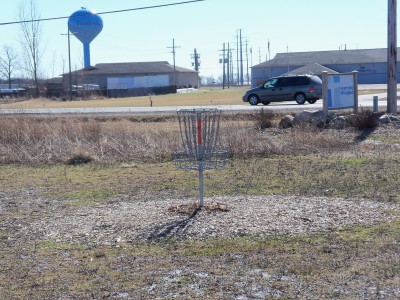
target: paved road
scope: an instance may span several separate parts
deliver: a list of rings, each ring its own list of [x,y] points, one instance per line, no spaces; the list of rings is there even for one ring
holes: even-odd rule
[[[91,108],[63,108],[41,109],[0,109],[0,115],[9,114],[22,114],[55,115],[83,115],[87,116],[96,115],[107,115],[111,116],[130,115],[149,115],[170,114],[174,113],[179,109],[191,109],[195,107],[191,106],[169,106],[167,107],[113,107]],[[310,104],[298,105],[295,101],[271,103],[270,105],[266,106],[260,104],[256,106],[252,106],[248,104],[240,105],[203,106],[201,108],[218,108],[225,112],[229,112],[233,113],[254,111],[262,108],[275,111],[276,112],[293,112],[314,109],[318,110],[322,109],[322,100],[318,100],[315,104]],[[373,108],[373,96],[378,96],[379,102],[378,100],[379,108],[386,109],[387,105],[386,99],[387,95],[386,93],[379,93],[381,94],[361,95],[359,97],[359,106]],[[400,101],[397,102],[400,108]]]

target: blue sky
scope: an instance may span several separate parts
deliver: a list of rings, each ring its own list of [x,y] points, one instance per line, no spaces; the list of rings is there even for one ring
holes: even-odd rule
[[[269,39],[271,58],[278,52],[294,52],[328,50],[336,50],[340,48],[357,49],[387,48],[387,0],[246,0],[206,0],[201,2],[175,6],[113,14],[102,15],[104,26],[103,30],[91,44],[91,63],[151,61],[164,61],[173,62],[171,50],[172,39],[175,39],[176,51],[176,65],[192,69],[191,56],[196,48],[201,58],[200,75],[218,77],[222,72],[222,67],[219,63],[223,43],[230,43],[230,48],[236,48],[236,37],[238,29],[242,29],[243,46],[247,40],[248,50],[252,49],[252,55],[249,54],[249,66],[265,61]],[[36,0],[38,9],[42,18],[68,16],[82,7],[98,12],[111,11],[178,2],[179,0],[44,0]],[[47,76],[51,77],[68,71],[68,53],[66,36],[61,34],[67,32],[67,20],[46,21],[42,23],[42,42],[44,49],[43,67]],[[0,47],[7,43],[19,51],[20,29],[18,25],[0,26]],[[19,0],[4,1],[0,13],[0,22],[17,21]],[[82,67],[83,61],[82,45],[75,37],[71,37],[71,56],[73,69]]]

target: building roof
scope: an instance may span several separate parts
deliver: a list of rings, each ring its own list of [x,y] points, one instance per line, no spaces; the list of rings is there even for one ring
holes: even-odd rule
[[[56,77],[55,77],[47,79],[43,82],[47,83],[61,83],[63,82],[63,78],[60,76]]]
[[[321,65],[317,63],[310,63],[305,66],[295,69],[283,74],[283,76],[292,75],[296,75],[307,74],[321,76],[323,71],[325,71],[332,74],[333,73],[339,73],[331,69]]]
[[[85,70],[85,69],[77,71],[78,72],[84,71],[89,73],[92,75],[111,75],[134,74],[147,74],[174,73],[174,66],[165,61],[157,61],[155,62],[135,62],[113,63],[104,63],[96,64],[95,66]],[[197,73],[197,71],[176,66],[175,67],[175,71],[183,73]]]
[[[367,49],[345,50],[324,51],[304,52],[300,52],[278,53],[273,59],[257,65],[253,66],[253,68],[280,67],[289,65],[298,66],[303,66],[312,63],[317,63],[322,65],[343,64],[368,63],[378,63],[387,62],[387,48],[380,48],[378,49]]]

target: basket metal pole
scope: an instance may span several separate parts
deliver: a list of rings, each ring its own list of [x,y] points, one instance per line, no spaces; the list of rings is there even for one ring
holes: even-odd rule
[[[203,155],[204,151],[203,146],[202,125],[202,118],[201,113],[198,112],[196,117],[197,121],[197,127],[196,125],[197,133],[197,146],[199,155],[198,159],[199,185],[199,189],[200,207],[203,207],[204,203],[204,186],[203,165]]]
[[[203,162],[201,161],[198,162],[199,170],[199,189],[200,207],[203,207],[204,205],[204,184],[203,167]]]

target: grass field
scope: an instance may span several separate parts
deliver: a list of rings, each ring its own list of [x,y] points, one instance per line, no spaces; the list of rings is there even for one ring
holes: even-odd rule
[[[228,89],[216,88],[202,88],[197,91],[189,93],[181,93],[164,95],[123,98],[101,98],[94,100],[57,101],[42,98],[18,102],[4,100],[0,105],[0,109],[20,109],[29,108],[33,109],[44,108],[72,108],[95,107],[139,107],[160,106],[175,106],[198,105],[228,105],[243,104],[241,97],[245,90],[250,87],[232,87]]]
[[[238,195],[259,196],[325,197],[347,199],[357,203],[367,202],[392,205],[398,208],[386,212],[393,220],[369,225],[347,226],[336,230],[294,236],[274,234],[261,237],[239,234],[229,237],[188,238],[184,239],[171,237],[157,241],[135,240],[118,242],[120,231],[112,224],[100,223],[97,227],[89,222],[96,212],[106,208],[117,219],[119,203],[134,205],[140,201],[153,203],[163,199],[194,199],[198,192],[196,173],[179,171],[172,161],[172,152],[179,147],[178,124],[174,117],[74,118],[7,117],[0,120],[0,299],[287,299],[398,299],[400,295],[400,160],[399,155],[400,125],[389,124],[368,130],[357,130],[351,127],[341,130],[304,127],[281,129],[277,127],[281,115],[270,115],[272,127],[261,130],[256,125],[256,117],[251,114],[221,116],[220,145],[231,153],[225,169],[205,172],[206,197],[220,196],[233,197]],[[92,238],[84,238],[78,233],[65,237],[54,236],[52,232],[71,214],[78,215],[96,228]],[[242,92],[233,89],[202,95],[204,101],[222,94],[228,99]],[[97,236],[107,236],[110,242],[97,242]],[[85,163],[78,163],[76,158],[86,158]],[[128,227],[121,229],[127,232],[136,230]]]

